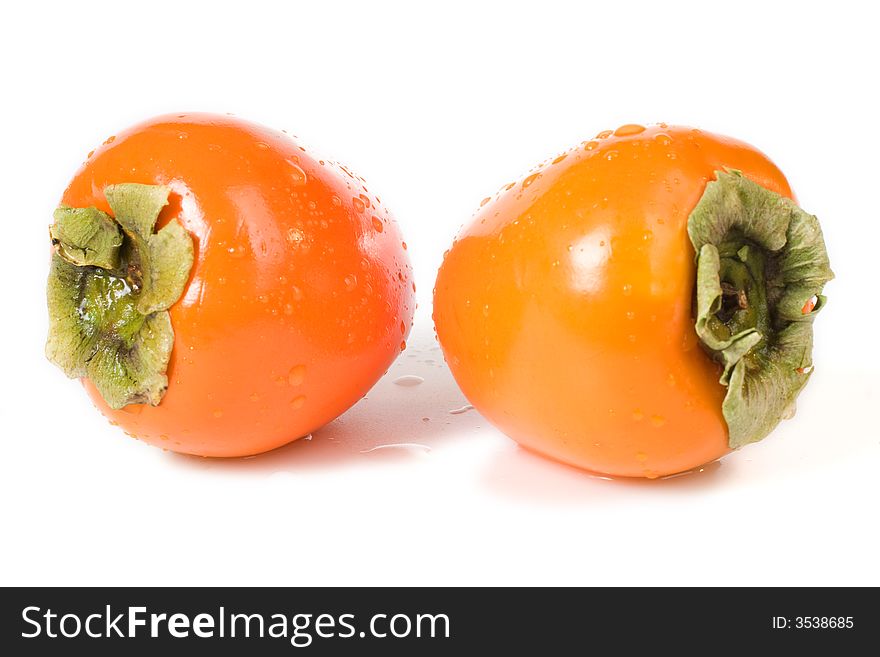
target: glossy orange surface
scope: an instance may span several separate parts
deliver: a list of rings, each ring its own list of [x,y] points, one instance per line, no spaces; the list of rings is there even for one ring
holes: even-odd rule
[[[395,360],[410,329],[414,304],[412,272],[397,225],[363,181],[338,164],[318,159],[285,134],[227,116],[184,114],[158,117],[110,138],[88,158],[63,195],[62,203],[77,207],[95,206],[110,212],[102,191],[107,184],[126,182],[169,185],[172,199],[160,217],[160,224],[178,219],[196,240],[196,260],[185,294],[170,310],[175,337],[167,391],[159,406],[130,405],[119,411],[109,409],[88,381],[85,385],[99,410],[135,437],[171,450],[210,456],[244,456],[272,449],[316,430],[358,401]]]
[[[686,232],[688,216],[717,170],[732,168],[777,193],[792,196],[786,178],[766,156],[742,142],[697,130],[663,125],[646,128],[634,124],[603,133],[543,165],[518,182],[506,186],[492,199],[487,199],[445,257],[437,279],[434,301],[435,326],[449,366],[466,396],[493,424],[524,446],[555,459],[596,472],[620,476],[656,477],[690,469],[727,454],[727,429],[720,408],[726,389],[719,384],[720,369],[698,345],[691,309],[695,278],[694,252]]]

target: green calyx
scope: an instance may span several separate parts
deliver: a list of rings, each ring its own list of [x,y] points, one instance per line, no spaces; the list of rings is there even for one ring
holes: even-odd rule
[[[168,384],[166,373],[174,341],[174,335],[168,310],[183,294],[194,260],[193,240],[179,223],[173,221],[154,233],[156,222],[170,191],[167,187],[127,183],[107,186],[104,191],[114,217],[94,208],[58,207],[50,233],[54,249],[47,288],[49,316],[49,334],[46,346],[46,356],[71,378],[88,377],[110,407],[116,409],[135,403],[159,404]]]
[[[721,408],[729,430],[729,445],[733,450],[766,437],[781,420],[794,414],[796,398],[812,372],[812,321],[826,302],[821,289],[833,277],[818,220],[800,209],[794,202],[751,181],[737,171],[717,172],[689,217],[688,234],[697,254],[696,331],[704,348],[724,367],[720,383],[728,388]]]

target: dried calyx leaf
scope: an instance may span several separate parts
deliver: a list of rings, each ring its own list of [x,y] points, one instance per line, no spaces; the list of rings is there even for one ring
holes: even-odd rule
[[[127,183],[107,187],[104,191],[114,217],[94,208],[61,207],[55,212],[50,234],[54,248],[47,289],[50,323],[46,355],[70,377],[89,377],[110,407],[117,409],[132,403],[159,404],[167,386],[166,371],[175,339],[168,310],[180,297],[186,285],[194,259],[193,240],[178,222],[171,222],[154,234],[154,227],[169,194],[168,187]]]
[[[743,177],[739,171],[718,172],[689,217],[688,232],[697,254],[696,331],[705,349],[724,367],[720,382],[728,388],[722,409],[728,428],[731,449],[765,438],[782,419],[793,414],[797,395],[806,383],[812,370],[812,325],[815,315],[824,306],[823,285],[833,278],[818,220],[790,200]]]

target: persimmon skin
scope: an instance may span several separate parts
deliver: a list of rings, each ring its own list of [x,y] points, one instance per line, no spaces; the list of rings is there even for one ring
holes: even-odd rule
[[[447,253],[437,277],[433,317],[445,357],[464,395],[491,422],[524,447],[579,468],[613,476],[654,478],[692,469],[729,453],[728,434],[721,408],[726,389],[719,383],[720,369],[699,346],[691,311],[695,279],[694,251],[687,234],[687,218],[717,170],[734,169],[774,192],[793,198],[784,174],[762,153],[745,143],[691,128],[662,125],[645,128],[633,124],[599,134],[487,200]]]
[[[173,192],[158,225],[178,219],[196,241],[196,259],[184,296],[169,310],[176,339],[168,371],[169,385],[159,406],[129,405],[120,410],[111,410],[88,380],[83,380],[90,396],[103,415],[135,437],[170,450],[205,456],[246,456],[273,449],[320,428],[358,401],[395,360],[411,327],[414,304],[412,272],[397,225],[362,181],[343,167],[312,156],[288,135],[228,116],[192,113],[157,117],[116,135],[91,154],[62,196],[64,205],[110,210],[102,191],[109,184],[125,182],[168,185]]]

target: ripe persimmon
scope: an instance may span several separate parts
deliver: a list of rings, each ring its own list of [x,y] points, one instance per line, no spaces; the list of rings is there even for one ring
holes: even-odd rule
[[[650,127],[625,125],[569,150],[487,200],[454,242],[439,271],[434,296],[434,322],[447,361],[464,394],[485,417],[523,446],[569,464],[608,475],[656,477],[689,470],[763,437],[793,409],[794,400],[812,372],[812,319],[823,304],[822,287],[832,277],[818,221],[798,208],[786,178],[764,154],[740,141],[689,128],[661,125]]]
[[[137,438],[176,451],[209,456],[241,456],[263,452],[308,434],[332,420],[361,398],[395,359],[411,326],[415,298],[411,268],[396,224],[375,195],[347,168],[315,157],[286,134],[224,115],[181,114],[154,118],[109,138],[85,162],[64,193],[51,231],[54,247],[49,285],[50,335],[46,353],[71,376],[81,377],[96,406],[112,421]]]

